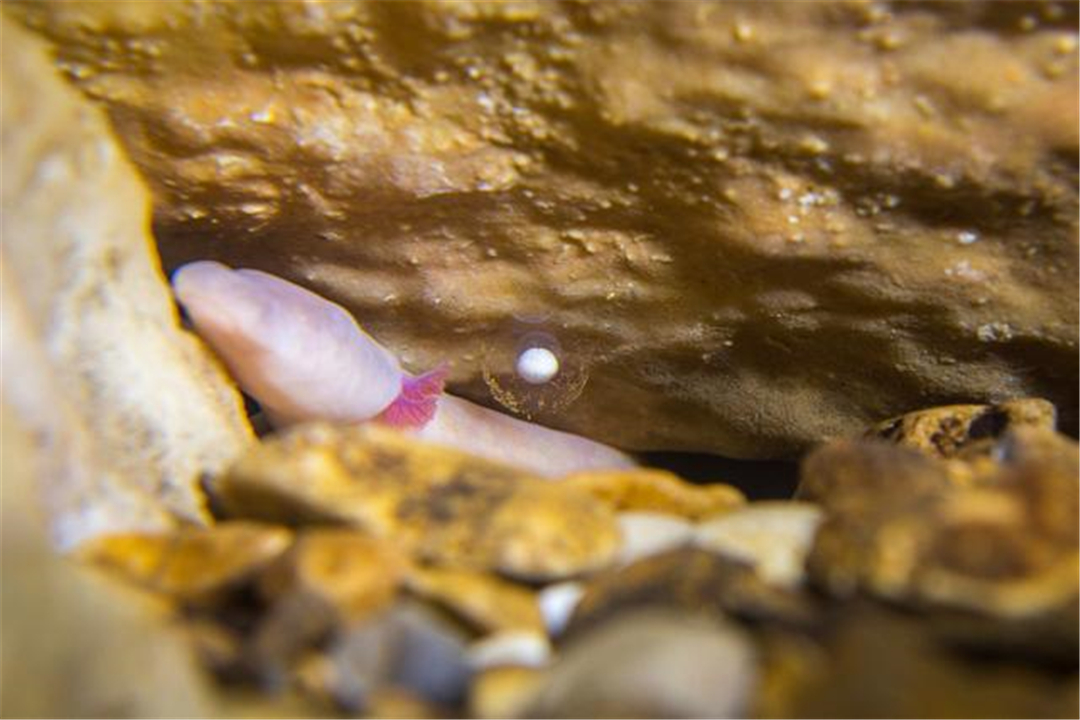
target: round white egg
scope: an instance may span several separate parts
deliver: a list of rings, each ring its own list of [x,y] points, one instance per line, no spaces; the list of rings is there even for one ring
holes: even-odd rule
[[[539,385],[549,382],[559,371],[559,360],[553,352],[544,347],[534,347],[526,350],[519,355],[516,365],[516,371],[519,377],[529,384]]]

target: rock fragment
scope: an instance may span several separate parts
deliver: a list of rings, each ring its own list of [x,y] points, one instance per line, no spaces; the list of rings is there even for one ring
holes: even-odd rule
[[[559,481],[585,491],[620,511],[635,511],[670,514],[694,520],[722,513],[745,503],[745,497],[737,488],[723,483],[696,485],[688,482],[669,472],[655,469],[642,468],[630,470],[595,471],[573,473]]]
[[[40,485],[54,540],[65,550],[99,534],[129,531],[162,531],[181,521],[198,524],[208,521],[199,482],[203,474],[219,471],[251,441],[251,431],[243,417],[239,395],[205,349],[180,327],[149,231],[149,194],[110,130],[105,114],[65,84],[47,60],[47,48],[3,14],[2,88],[2,156],[0,262],[2,284],[4,399],[31,431],[46,463]]]
[[[127,534],[102,536],[83,545],[78,552],[82,560],[121,575],[128,581],[191,606],[210,606],[218,603],[231,591],[252,580],[287,549],[292,540],[292,533],[286,528],[247,522],[229,522],[206,528],[184,528],[169,534]]]
[[[590,495],[572,486],[543,480],[518,469],[482,460],[450,449],[421,443],[378,427],[349,428],[321,425],[294,430],[253,449],[211,485],[216,503],[226,515],[289,522],[313,522],[351,525],[383,538],[390,538],[406,552],[439,564],[477,570],[493,570],[510,577],[531,580],[553,580],[601,569],[613,560],[621,541],[614,514]]]
[[[527,710],[527,717],[628,717],[715,718],[744,717],[756,682],[756,653],[746,633],[734,625],[710,618],[667,611],[648,610],[624,614],[580,637],[566,647],[559,660],[540,683]]]
[[[1077,606],[1080,533],[1077,444],[1044,429],[1020,427],[1002,439],[1004,459],[993,473],[982,475],[975,485],[951,485],[944,464],[900,448],[877,444],[838,443],[822,448],[805,461],[800,494],[821,501],[826,515],[808,560],[811,577],[831,592],[846,596],[859,587],[892,600],[960,608],[1005,619],[1020,620]]]
[[[803,594],[768,584],[759,578],[750,565],[696,548],[687,547],[648,557],[630,565],[598,575],[586,584],[584,593],[576,605],[564,635],[570,638],[632,609],[649,608],[664,608],[684,613],[703,613],[752,621],[807,626],[814,622],[815,608]]]
[[[619,514],[618,519],[624,542],[618,559],[621,563],[628,564],[646,557],[664,552],[689,543],[694,533],[693,525],[680,517],[660,513],[638,512],[624,512]]]
[[[819,507],[806,502],[756,502],[698,525],[694,533],[694,543],[699,547],[751,563],[757,572],[765,581],[786,587],[798,587],[805,577],[804,565],[823,515]]]
[[[317,604],[324,606],[337,617],[335,624],[347,624],[364,618],[391,605],[407,571],[408,561],[390,542],[366,536],[354,530],[335,528],[315,528],[302,531],[287,553],[260,578],[259,590],[269,602],[297,602],[296,596],[303,596],[302,604],[307,607]]]
[[[1044,399],[1032,398],[1004,402],[994,405],[956,405],[914,412],[879,423],[867,433],[867,437],[879,437],[901,446],[916,449],[930,456],[947,459],[959,456],[968,459],[979,454],[989,454],[1005,432],[1020,426],[1041,428],[1053,431],[1057,422],[1054,406]]]
[[[417,567],[410,572],[406,584],[413,593],[450,611],[481,634],[515,631],[544,632],[544,623],[535,593],[526,587],[489,575],[470,571],[430,567]]]

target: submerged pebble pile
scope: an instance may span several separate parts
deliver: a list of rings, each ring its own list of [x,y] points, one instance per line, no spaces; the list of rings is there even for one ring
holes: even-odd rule
[[[951,406],[912,414],[871,427],[865,437],[828,442],[804,460],[795,500],[748,502],[739,490],[721,482],[695,485],[657,469],[581,473],[554,481],[380,429],[311,425],[269,437],[206,486],[217,525],[165,534],[106,535],[80,549],[82,559],[166,599],[223,691],[255,692],[313,715],[444,717],[747,716],[1076,716],[1078,504],[1076,443],[1054,431],[1054,409],[1042,400],[1021,400],[994,406]]]

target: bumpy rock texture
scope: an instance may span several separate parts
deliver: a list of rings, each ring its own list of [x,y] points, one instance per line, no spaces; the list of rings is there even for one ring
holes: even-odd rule
[[[263,520],[222,520],[212,527],[111,536],[84,546],[81,557],[152,592],[176,610],[175,623],[188,630],[202,662],[230,687],[262,690],[267,703],[263,713],[243,705],[243,716],[496,717],[1077,717],[1078,444],[1053,431],[1045,400],[1025,399],[1002,405],[927,408],[867,429],[869,437],[833,441],[812,452],[800,467],[799,501],[747,502],[721,483],[694,489],[673,475],[647,470],[576,474],[555,482],[379,428],[300,427],[260,444],[207,486],[214,511]]]
[[[201,523],[208,518],[197,484],[202,474],[217,471],[252,439],[243,416],[239,396],[201,344],[181,330],[149,236],[149,194],[112,136],[103,113],[69,88],[49,65],[42,43],[5,19],[2,73],[2,168],[0,264],[2,312],[3,401],[32,437],[31,450],[40,456],[39,490],[44,496],[54,538],[64,547],[99,533],[129,529],[164,529],[177,519]]]
[[[552,482],[519,469],[435,445],[429,445],[377,425],[359,427],[312,425],[299,427],[257,446],[211,483],[210,491],[216,507],[226,515],[282,522],[311,522],[349,525],[392,541],[422,558],[458,567],[498,571],[512,577],[538,580],[557,579],[602,568],[612,561],[621,541],[613,510],[571,481]]]
[[[7,3],[7,10],[54,42],[58,63],[87,94],[104,104],[154,191],[156,228],[167,265],[205,256],[285,274],[343,302],[416,370],[449,359],[454,390],[492,403],[482,379],[483,357],[537,319],[591,375],[580,400],[542,421],[631,448],[704,449],[742,457],[788,454],[816,440],[925,405],[1042,396],[1057,404],[1067,431],[1076,428],[1077,268],[1077,6],[1064,3],[214,3]]]

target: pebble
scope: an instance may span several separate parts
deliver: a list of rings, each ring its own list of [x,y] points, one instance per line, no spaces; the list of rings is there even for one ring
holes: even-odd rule
[[[805,502],[764,502],[752,503],[745,507],[701,524],[694,531],[694,542],[699,547],[748,562],[753,566],[760,577],[769,583],[792,588],[799,586],[805,577],[805,561],[822,518],[822,511],[816,505]]]
[[[414,569],[406,582],[411,592],[450,611],[453,615],[480,633],[498,633],[508,631],[526,631],[543,632],[545,625],[536,593],[525,586],[509,582],[494,576],[465,570],[426,567]]]
[[[502,666],[543,667],[549,662],[552,652],[547,636],[543,633],[523,631],[509,631],[488,636],[470,646],[467,655],[467,660],[471,668],[476,671]]]
[[[498,666],[481,672],[475,676],[470,689],[468,705],[469,715],[476,718],[489,719],[524,717],[527,707],[544,675],[542,671],[532,667],[514,666]]]
[[[583,584],[574,580],[550,585],[541,590],[538,595],[539,606],[549,635],[553,637],[559,636],[566,627],[578,603],[581,599],[585,591]]]
[[[459,705],[465,700],[472,671],[467,659],[468,643],[464,634],[421,605],[400,604],[381,617],[352,629],[332,645],[328,653],[334,669],[329,690],[337,704],[344,708],[363,709],[376,689],[390,685],[411,691],[426,702],[452,707]]]
[[[230,591],[245,583],[285,551],[292,539],[292,532],[285,528],[258,523],[241,521],[221,523],[210,528],[183,528],[172,533],[149,534],[131,533],[103,536],[83,544],[77,554],[80,559],[115,573],[148,589],[168,595],[187,605],[206,605],[218,602]]]
[[[570,644],[541,682],[527,711],[529,717],[575,718],[608,717],[728,718],[745,716],[757,679],[757,660],[753,644],[745,632],[735,626],[709,618],[668,611],[648,610],[624,614]]]
[[[619,555],[619,562],[627,564],[651,555],[657,554],[687,543],[694,537],[694,525],[682,518],[666,514],[646,512],[624,512],[619,514],[618,521],[623,537],[623,545]]]

